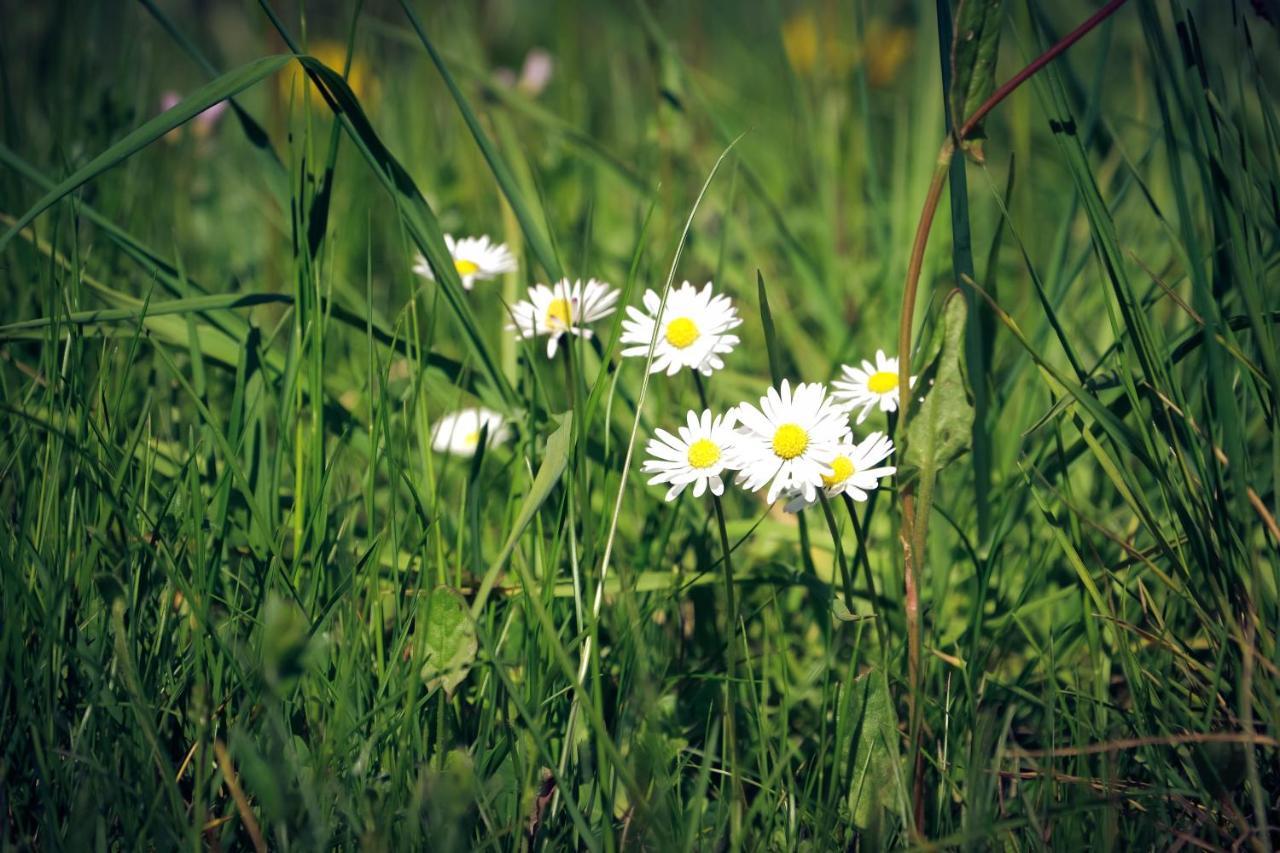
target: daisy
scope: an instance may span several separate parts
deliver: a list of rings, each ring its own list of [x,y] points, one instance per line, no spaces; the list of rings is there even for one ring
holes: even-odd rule
[[[434,426],[431,433],[432,447],[435,451],[465,457],[472,457],[478,448],[481,432],[486,426],[488,431],[487,446],[491,447],[506,441],[509,436],[509,431],[501,414],[485,408],[469,408],[457,411],[442,417]]]
[[[491,280],[504,273],[514,272],[517,267],[515,258],[505,244],[491,242],[489,236],[467,237],[457,240],[445,233],[444,239],[464,288],[470,291],[475,282]],[[434,273],[425,257],[420,252],[415,255],[414,272],[430,280],[434,280]]]
[[[517,302],[511,309],[513,323],[505,328],[516,331],[521,338],[531,338],[541,335],[549,336],[547,352],[549,358],[554,358],[561,336],[567,333],[589,339],[594,333],[584,325],[596,321],[613,313],[619,293],[604,283],[591,278],[584,284],[580,281],[570,283],[568,279],[563,279],[551,287],[541,284],[536,285],[529,290],[529,299]]]
[[[700,416],[692,410],[687,413],[687,426],[679,427],[675,436],[663,429],[656,429],[656,437],[649,441],[646,450],[649,457],[642,465],[642,472],[655,475],[648,481],[650,485],[662,483],[671,484],[664,499],[671,502],[692,482],[694,497],[700,497],[709,487],[713,495],[720,496],[725,489],[721,475],[729,466],[730,453],[735,437],[734,429],[735,417],[733,412],[713,417],[709,410],[704,410]]]
[[[861,369],[845,365],[841,368],[846,381],[833,381],[833,395],[848,411],[862,406],[856,421],[859,425],[866,419],[872,407],[878,403],[881,410],[885,412],[897,411],[899,400],[899,358],[888,358],[882,350],[877,350],[875,364],[863,359]],[[909,377],[909,387],[914,387],[915,377]]]
[[[650,366],[650,373],[665,372],[670,377],[686,366],[708,376],[725,365],[720,356],[731,352],[740,340],[736,335],[724,334],[742,323],[731,300],[723,294],[713,295],[710,281],[700,291],[687,281],[682,286],[671,290],[663,307],[659,293],[648,289],[642,299],[648,314],[632,306],[627,307],[629,318],[623,321],[622,343],[632,345],[622,350],[622,356],[647,358],[653,342],[653,359]],[[655,325],[658,333],[655,341]]]
[[[782,492],[795,491],[808,500],[815,499],[817,488],[824,486],[823,476],[835,476],[831,463],[841,445],[847,443],[850,432],[847,414],[834,404],[823,385],[818,383],[798,384],[793,393],[788,381],[783,380],[780,390],[771,388],[761,400],[759,409],[749,403],[741,403],[735,412],[742,425],[739,429],[730,466],[739,469],[738,481],[751,491],[770,483],[766,501],[773,503]]]
[[[830,463],[832,474],[822,476],[824,492],[829,499],[846,493],[857,502],[867,501],[870,492],[878,488],[880,480],[895,473],[896,466],[876,466],[891,455],[894,449],[892,440],[880,432],[873,432],[856,445],[846,443],[841,445]],[[796,512],[812,505],[815,501],[806,499],[801,495],[795,495],[784,508],[789,512]]]

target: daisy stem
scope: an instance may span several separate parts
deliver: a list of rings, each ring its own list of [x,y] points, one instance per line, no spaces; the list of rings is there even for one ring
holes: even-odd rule
[[[731,835],[740,840],[741,809],[744,798],[737,772],[736,713],[736,646],[738,631],[738,614],[731,557],[731,546],[727,531],[727,526],[720,496],[711,494],[715,511],[723,555],[723,573],[727,612],[728,634],[726,645],[726,681],[724,694],[725,710],[725,751],[724,760],[730,775],[733,802]]]
[[[879,609],[876,603],[876,592],[866,547],[866,538],[863,533],[863,526],[858,518],[855,503],[847,492],[841,495],[851,521],[857,543],[854,560],[855,569],[860,562],[864,571],[868,598],[875,616],[873,627],[876,634],[877,643],[883,655],[884,647],[880,626]],[[874,509],[877,492],[872,492],[869,498],[866,517],[868,527]]]
[[[737,772],[736,713],[736,647],[739,617],[734,583],[731,553],[732,549],[727,530],[727,525],[720,496],[711,491],[723,556],[723,575],[727,615],[726,660],[726,679],[724,695],[725,740],[723,760],[730,775],[733,804],[731,812],[731,825],[732,848],[738,848],[741,837],[741,812],[744,798]],[[703,379],[697,372],[693,372],[694,382],[703,410],[710,409]]]
[[[830,531],[840,573],[846,607],[851,613],[853,610],[853,593],[852,580],[837,521],[825,491],[820,489],[818,495],[821,506]]]

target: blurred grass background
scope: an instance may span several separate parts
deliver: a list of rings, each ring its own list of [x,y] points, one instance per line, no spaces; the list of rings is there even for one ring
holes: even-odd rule
[[[408,269],[417,238],[409,194],[392,194],[295,61],[237,95],[240,108],[163,133],[53,206],[0,250],[0,843],[15,849],[225,847],[409,849],[1039,847],[1273,846],[1279,841],[1277,485],[1280,481],[1275,331],[1280,222],[1274,7],[1261,3],[1134,0],[993,113],[983,163],[967,162],[964,215],[945,202],[924,262],[919,364],[964,257],[1002,314],[982,306],[969,318],[984,361],[966,377],[978,403],[974,449],[942,472],[923,575],[922,761],[910,762],[902,557],[893,489],[841,524],[840,541],[858,579],[852,613],[839,600],[834,542],[820,514],[799,522],[737,492],[726,500],[742,622],[731,625],[719,591],[720,547],[710,509],[686,496],[672,506],[632,475],[610,534],[642,371],[598,346],[580,348],[573,395],[555,366],[504,333],[505,307],[550,273],[541,238],[570,277],[602,277],[632,294],[662,285],[702,183],[737,136],[694,216],[675,280],[716,281],[740,306],[743,344],[707,387],[718,408],[760,395],[770,379],[756,280],[764,279],[785,375],[812,382],[895,342],[908,252],[945,129],[937,2],[410,4],[511,179],[505,193],[405,12],[397,3],[66,3],[7,11],[0,39],[0,222],[7,231],[49,188],[210,79],[296,44],[345,77],[376,138],[401,163],[445,231],[506,239],[522,260],[520,272],[466,295],[465,308]],[[1093,3],[1006,3],[997,80],[1006,79],[1097,8]],[[479,399],[514,421],[517,440],[469,462],[430,453],[430,423]],[[473,624],[456,618],[496,559],[501,570],[453,679],[422,669]],[[640,440],[698,404],[691,382],[653,381],[640,417]],[[520,78],[530,53],[550,59],[549,79]],[[737,652],[737,680],[726,685],[725,650]]]

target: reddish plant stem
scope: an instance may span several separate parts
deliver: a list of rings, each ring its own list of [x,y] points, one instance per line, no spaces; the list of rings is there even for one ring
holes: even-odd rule
[[[1128,0],[1111,0],[1107,4],[1069,33],[998,88],[995,92],[968,117],[957,133],[957,137],[962,140],[966,138],[991,110],[1028,79],[1120,8]]]
[[[905,425],[911,401],[910,364],[913,323],[922,266],[932,226],[955,151],[991,111],[1027,80],[1120,8],[1128,0],[1111,0],[998,88],[943,142],[914,238],[906,275],[899,331],[899,422]],[[924,555],[925,535],[931,497],[924,496],[919,519],[916,514],[915,483],[906,483],[901,490],[902,519],[899,536],[904,555],[904,605],[908,638],[908,667],[909,683],[908,708],[913,774],[913,809],[916,834],[924,835],[923,787],[921,777],[923,768],[920,739],[921,642],[919,595],[919,574]],[[922,527],[917,535],[917,523]]]

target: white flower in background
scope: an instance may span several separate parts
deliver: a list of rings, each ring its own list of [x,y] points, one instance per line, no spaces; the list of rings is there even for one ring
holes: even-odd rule
[[[531,338],[543,335],[549,336],[547,352],[549,358],[554,358],[562,335],[567,333],[589,339],[593,333],[586,325],[609,315],[615,310],[619,292],[604,283],[591,278],[584,284],[580,281],[571,282],[563,278],[552,287],[540,284],[529,289],[529,299],[517,302],[511,309],[512,323],[505,328],[515,331],[521,338]]]
[[[844,380],[833,381],[833,396],[849,411],[862,406],[856,422],[860,424],[866,419],[872,407],[878,404],[883,412],[895,412],[899,403],[899,358],[888,358],[882,350],[877,350],[875,365],[864,359],[861,368],[842,365]],[[916,377],[910,377],[909,386],[914,387]]]
[[[477,450],[482,430],[488,427],[487,445],[491,447],[506,441],[509,436],[509,431],[501,414],[485,408],[467,408],[443,416],[433,427],[431,434],[432,447],[435,451],[465,457],[472,457]]]
[[[726,469],[735,435],[734,430],[735,416],[733,412],[713,417],[709,410],[705,410],[699,415],[692,411],[688,412],[687,425],[678,428],[676,436],[659,428],[645,449],[649,457],[642,465],[642,472],[653,475],[648,484],[671,484],[664,499],[671,502],[692,482],[694,497],[699,497],[709,488],[716,497],[723,493],[724,485],[721,475]]]
[[[721,356],[732,351],[739,341],[738,336],[725,333],[741,324],[731,300],[723,294],[714,295],[709,281],[700,291],[686,281],[682,286],[671,290],[663,307],[659,293],[648,289],[642,299],[648,314],[631,305],[627,307],[628,318],[623,321],[621,343],[631,345],[621,351],[624,357],[647,358],[653,340],[653,359],[650,366],[650,373],[666,372],[669,377],[687,366],[707,376],[724,366]],[[655,326],[658,335],[654,341]]]
[[[767,502],[773,503],[782,492],[794,491],[808,500],[814,500],[818,488],[824,486],[824,476],[829,477],[835,473],[830,464],[850,435],[847,413],[834,404],[823,385],[818,383],[798,384],[793,393],[788,381],[784,380],[780,389],[771,388],[761,400],[759,409],[749,403],[740,403],[735,412],[740,423],[730,467],[739,469],[738,481],[750,490],[758,490],[768,482]]]
[[[444,239],[464,288],[470,290],[476,281],[487,281],[517,269],[516,260],[505,244],[492,242],[488,236],[468,237],[456,240],[447,233]],[[427,260],[420,252],[415,255],[414,273],[434,281],[434,274]]]
[[[893,441],[883,433],[873,432],[856,445],[849,443],[841,445],[830,462],[832,473],[822,477],[824,491],[829,499],[846,493],[856,501],[867,501],[870,492],[878,488],[880,480],[895,473],[896,466],[879,466],[894,450]],[[787,512],[796,512],[813,504],[816,500],[807,500],[801,495],[795,495],[785,507]]]

